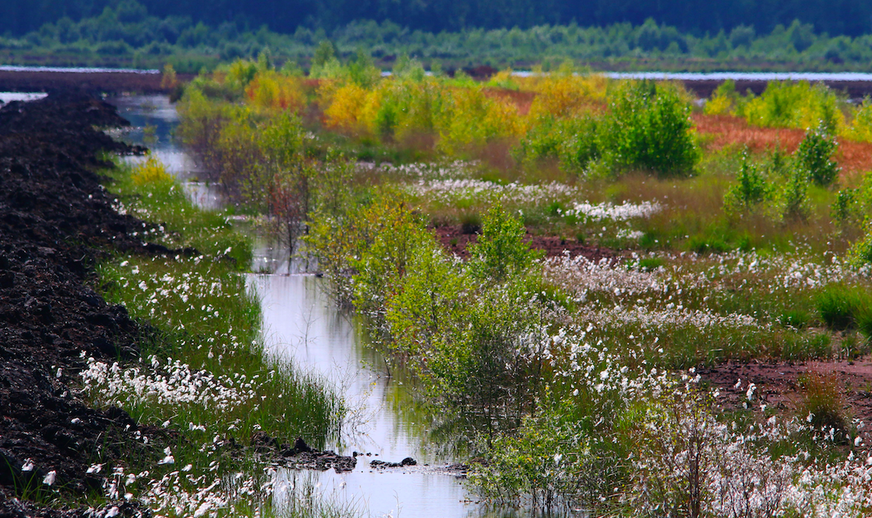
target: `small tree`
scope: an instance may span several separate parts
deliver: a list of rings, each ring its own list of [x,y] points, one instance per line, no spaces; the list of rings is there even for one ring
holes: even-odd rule
[[[797,165],[811,181],[820,186],[829,186],[837,179],[841,169],[832,158],[838,147],[837,142],[828,133],[822,123],[816,130],[807,130],[804,140],[800,144],[795,156]]]
[[[750,211],[763,202],[772,197],[773,190],[767,182],[766,178],[755,164],[751,163],[746,150],[743,154],[740,170],[737,176],[737,183],[731,186],[726,193],[724,199],[725,207],[728,212],[735,212]]]
[[[796,168],[788,179],[780,196],[781,213],[783,218],[787,220],[804,220],[808,215],[808,177],[802,169]]]
[[[642,81],[630,84],[620,90],[611,104],[601,136],[601,147],[606,163],[614,169],[622,170],[635,169],[654,171],[663,176],[686,175],[692,173],[700,157],[692,130],[689,105],[681,97],[676,87],[669,85],[657,85],[652,82]]]
[[[473,274],[480,278],[488,278],[500,283],[506,280],[510,274],[521,274],[531,267],[534,261],[540,254],[530,249],[529,243],[525,242],[526,230],[520,219],[516,218],[504,211],[500,203],[496,203],[488,212],[482,224],[482,233],[477,242],[469,248],[472,259],[470,269]]]

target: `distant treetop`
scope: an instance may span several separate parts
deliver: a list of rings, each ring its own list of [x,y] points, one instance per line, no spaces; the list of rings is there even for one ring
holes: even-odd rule
[[[872,3],[867,0],[673,0],[666,2],[660,0],[371,0],[273,0],[254,2],[243,0],[82,0],[3,0],[0,4],[0,34],[19,36],[66,18],[75,21],[89,17],[99,17],[108,6],[120,22],[129,23],[144,19],[149,14],[162,18],[172,17],[187,18],[195,24],[199,22],[216,27],[231,22],[241,30],[255,30],[263,25],[276,32],[293,33],[298,27],[331,30],[357,20],[390,21],[406,29],[430,32],[453,31],[474,28],[525,28],[547,24],[577,24],[581,26],[604,26],[619,23],[642,25],[649,18],[684,32],[700,36],[724,31],[731,39],[753,38],[753,32],[770,33],[778,24],[788,27],[795,20],[812,25],[816,33],[856,36],[872,33]],[[800,51],[803,43],[800,39],[793,44]]]

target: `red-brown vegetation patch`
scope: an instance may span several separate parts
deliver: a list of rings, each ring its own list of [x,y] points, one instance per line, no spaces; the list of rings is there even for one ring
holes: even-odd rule
[[[786,152],[793,153],[803,139],[805,132],[797,129],[781,128],[768,128],[751,126],[742,118],[729,115],[713,115],[693,114],[693,120],[699,133],[703,135],[711,135],[711,139],[708,143],[708,149],[715,151],[730,146],[747,146],[752,152],[761,152],[779,148]]]
[[[788,153],[794,153],[805,136],[805,131],[800,129],[758,127],[750,125],[742,118],[735,116],[694,114],[693,119],[698,132],[710,139],[707,143],[708,149],[714,151],[731,146],[746,146],[753,152],[764,152],[779,148]],[[872,144],[839,139],[839,150],[836,159],[843,169],[843,177],[850,179],[860,172],[872,170]]]
[[[837,160],[843,169],[843,176],[849,183],[853,183],[852,179],[860,173],[872,170],[872,143],[850,141],[845,139],[839,139],[839,151],[837,155]]]
[[[520,116],[526,116],[529,112],[531,105],[537,94],[531,91],[522,91],[505,89],[501,88],[488,87],[483,89],[484,95],[490,98],[512,103],[516,108]]]

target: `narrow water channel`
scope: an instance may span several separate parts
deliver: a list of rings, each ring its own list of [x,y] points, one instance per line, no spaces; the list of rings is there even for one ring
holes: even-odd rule
[[[344,455],[360,454],[356,467],[351,473],[279,471],[276,499],[289,501],[288,492],[301,485],[310,487],[341,508],[352,510],[352,515],[420,518],[428,517],[519,516],[511,510],[486,510],[474,502],[454,470],[447,469],[454,461],[440,446],[428,440],[433,425],[431,417],[419,411],[407,387],[410,382],[404,372],[388,372],[382,358],[367,345],[354,321],[336,308],[321,288],[322,279],[311,275],[285,273],[295,271],[279,248],[262,241],[255,250],[254,271],[271,273],[249,274],[248,283],[262,300],[263,326],[268,347],[273,355],[293,361],[295,366],[330,383],[344,396],[351,411],[340,435],[326,447]],[[210,186],[198,181],[196,166],[171,137],[178,120],[175,110],[165,96],[125,96],[109,99],[134,126],[124,135],[127,140],[148,145],[173,173],[186,182],[186,189],[193,201],[206,208],[218,208],[220,199]],[[399,462],[408,457],[415,459],[418,465],[399,468],[378,469],[369,465],[372,460]]]

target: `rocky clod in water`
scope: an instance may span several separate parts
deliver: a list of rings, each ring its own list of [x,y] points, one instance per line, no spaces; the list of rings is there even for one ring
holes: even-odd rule
[[[407,457],[398,463],[396,462],[389,462],[378,460],[374,460],[370,462],[370,467],[379,469],[388,468],[396,468],[409,466],[413,466],[417,465],[417,461],[411,457]]]
[[[345,456],[339,455],[332,451],[318,451],[311,448],[301,437],[296,439],[293,446],[286,444],[280,444],[279,440],[261,432],[252,435],[251,446],[258,454],[266,454],[290,468],[299,469],[313,469],[322,471],[332,469],[338,472],[345,472],[353,470],[356,465],[356,458],[352,456]]]

